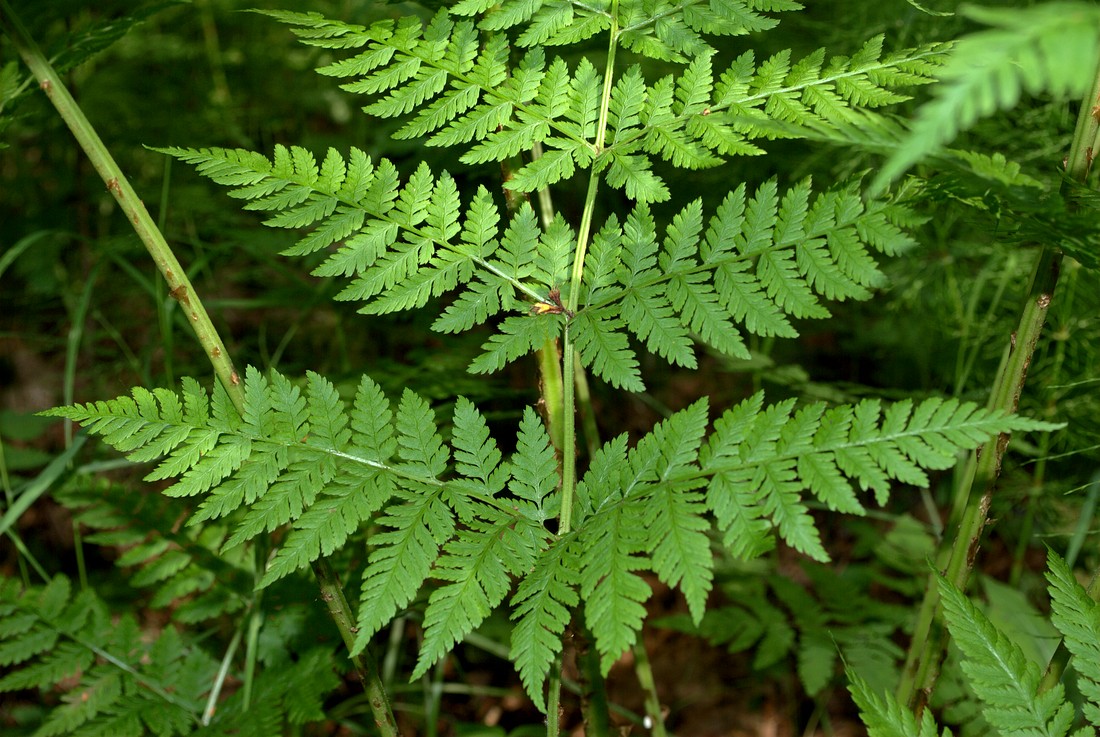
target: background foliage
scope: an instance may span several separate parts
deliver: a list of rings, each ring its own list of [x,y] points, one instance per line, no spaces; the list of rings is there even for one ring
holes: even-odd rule
[[[150,672],[189,674],[171,685],[82,659],[90,689],[45,721],[41,734],[66,733],[102,698],[131,698],[122,720],[152,713],[141,699],[160,688],[186,713],[201,712],[203,687],[218,678],[218,659],[237,636],[229,612],[247,623],[255,573],[248,558],[216,554],[218,527],[181,526],[127,465],[104,460],[46,465],[72,437],[30,415],[50,406],[123,395],[133,386],[177,387],[182,376],[208,376],[179,311],[71,139],[6,45],[0,51],[4,151],[0,151],[0,354],[4,488],[10,504],[31,484],[47,484],[53,494],[6,528],[19,535],[5,549],[5,576],[27,571],[21,545],[50,570],[24,611],[4,611],[6,636],[18,635],[24,653],[6,652],[4,664],[47,651],[38,673],[65,674],[81,638],[123,649],[148,648]],[[499,168],[468,154],[470,167],[457,167],[444,151],[399,136],[402,123],[362,116],[357,101],[311,71],[336,60],[329,50],[298,45],[282,25],[236,10],[246,5],[208,0],[187,5],[50,3],[46,13],[15,4],[65,72],[78,97],[187,264],[236,355],[284,375],[324,374],[333,384],[314,383],[317,396],[389,395],[409,428],[430,417],[450,444],[489,429],[521,427],[516,452],[533,461],[544,446],[525,407],[536,400],[535,364],[523,359],[485,377],[465,373],[482,355],[488,332],[431,331],[437,311],[356,316],[357,305],[332,299],[343,285],[305,275],[323,259],[304,253],[305,263],[278,258],[300,235],[264,228],[189,170],[144,146],[219,146],[269,152],[280,144],[385,156],[405,180],[421,165],[451,170],[465,203],[480,183],[499,180]],[[859,286],[877,290],[873,303],[829,303],[829,322],[793,319],[799,339],[768,330],[745,336],[745,347],[689,355],[677,341],[660,342],[652,329],[638,337],[673,366],[639,350],[636,372],[611,382],[638,389],[629,376],[645,376],[645,391],[627,397],[599,387],[595,399],[606,425],[631,431],[631,443],[703,393],[716,411],[766,388],[770,401],[841,401],[941,394],[982,402],[1026,284],[1030,260],[1022,243],[1062,214],[1045,201],[1074,123],[1063,101],[1039,97],[977,126],[953,146],[978,153],[906,185],[916,243]],[[722,723],[729,690],[710,700],[690,690],[669,650],[694,649],[713,658],[700,639],[676,639],[685,630],[743,657],[723,658],[714,689],[763,672],[769,681],[733,700],[743,709],[764,704],[795,730],[844,729],[854,712],[839,700],[839,656],[874,683],[895,677],[906,608],[917,597],[950,479],[933,475],[928,492],[897,494],[872,520],[819,516],[825,545],[840,567],[806,564],[784,547],[750,563],[718,557],[708,615],[696,627],[679,599],[659,596],[650,605],[668,626],[645,631],[673,729],[688,735]],[[1022,406],[1026,414],[1070,423],[1009,460],[992,515],[1000,518],[983,558],[985,573],[1025,592],[1003,611],[1045,605],[1025,596],[1042,588],[1042,541],[1067,553],[1072,565],[1093,569],[1098,562],[1090,531],[1096,492],[1096,296],[1085,270],[1070,262]],[[449,644],[448,635],[417,619],[417,602],[391,626],[383,668],[410,731],[458,731],[460,721],[505,730],[534,718],[514,704],[519,685],[496,657],[507,653],[508,623],[493,616],[446,661],[430,666]],[[263,723],[233,722],[231,703],[208,730],[284,730],[318,720],[366,728],[356,688],[335,680],[334,631],[293,576],[266,589],[259,678],[249,682],[257,701],[275,705]],[[679,212],[689,219],[697,192],[723,192],[744,181],[749,196],[812,179],[821,186],[878,166],[881,157],[802,141],[771,141],[767,158],[739,158],[719,169],[668,174],[663,190],[649,183],[662,231]],[[783,17],[783,32],[750,37],[757,61],[788,48],[797,60],[827,45],[830,54],[858,55],[866,40],[884,32],[885,51],[954,37],[968,28],[963,17],[935,17],[900,3],[851,3],[844,15],[862,22],[839,24],[823,3]],[[62,694],[19,691],[37,681],[16,671],[5,678],[4,727],[29,731]],[[418,5],[318,1],[301,8],[355,23],[430,11]],[[974,735],[988,729],[963,686],[940,711]],[[485,484],[494,470],[479,446],[454,446]],[[583,199],[564,190],[554,204],[575,220]],[[724,70],[744,48],[730,41],[712,62]],[[151,730],[181,729],[187,722],[160,711]],[[614,688],[611,695],[640,712],[641,696]],[[426,638],[428,659],[417,662],[409,633]],[[673,70],[659,61],[641,61],[649,79]],[[287,574],[297,567],[289,539],[279,553]],[[610,188],[601,194],[604,207],[620,208],[623,193]],[[148,19],[123,36],[126,13]],[[344,551],[341,566],[362,567],[356,552]],[[401,690],[412,672],[420,678],[419,693]],[[841,602],[868,601],[854,619]],[[1000,621],[1025,640],[1026,623]],[[184,643],[165,617],[190,628]],[[985,596],[990,618],[998,614],[996,596]],[[116,611],[134,611],[134,617],[108,622]],[[106,480],[91,474],[112,465]],[[359,384],[366,371],[378,385]]]

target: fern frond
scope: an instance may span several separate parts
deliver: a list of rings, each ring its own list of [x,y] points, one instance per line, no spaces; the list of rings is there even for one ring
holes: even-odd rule
[[[273,559],[261,582],[266,585],[343,545],[348,536],[388,500],[399,486],[414,488],[442,486],[436,477],[445,470],[448,454],[436,433],[426,403],[410,394],[403,398],[394,436],[388,403],[375,383],[364,377],[350,414],[330,383],[313,373],[308,376],[304,395],[284,377],[273,373],[269,380],[250,367],[245,378],[245,416],[234,424],[225,421],[218,389],[213,404],[194,381],[185,381],[183,401],[160,389],[156,394],[135,389],[134,397],[58,409],[47,413],[84,423],[91,433],[106,435],[115,446],[130,449],[129,457],[150,460],[150,447],[168,455],[149,476],[164,479],[167,470],[177,473],[184,458],[193,464],[166,493],[173,496],[205,495],[188,525],[233,515],[237,526],[222,549],[238,546],[260,533],[289,523],[293,530]],[[198,458],[187,444],[197,437],[208,447],[206,436],[213,432],[215,444]],[[157,548],[138,548],[132,555],[135,563],[155,555]],[[180,443],[176,449],[162,443],[168,434]]]
[[[821,194],[812,200],[808,179],[781,195],[774,182],[764,183],[750,199],[743,185],[728,195],[704,228],[700,201],[692,202],[674,217],[660,246],[653,217],[646,203],[637,205],[620,228],[616,219],[604,224],[593,244],[594,279],[581,299],[586,306],[572,322],[583,361],[604,379],[624,388],[638,387],[631,347],[615,335],[625,327],[650,350],[681,366],[696,365],[688,338],[693,336],[726,355],[745,358],[749,355],[737,325],[759,336],[795,336],[791,318],[821,318],[830,314],[818,299],[866,299],[884,279],[869,251],[895,253],[910,247],[913,242],[899,227],[907,212],[880,204],[864,204],[854,186]],[[602,266],[609,248],[621,257],[616,286],[609,284],[610,266]]]
[[[511,587],[511,574],[525,571],[533,559],[532,552],[517,540],[517,533],[512,528],[516,518],[480,504],[480,511],[485,519],[469,523],[469,528],[459,531],[455,539],[447,545],[434,567],[433,575],[448,583],[432,592],[424,617],[425,634],[418,661],[411,678],[416,679],[423,675],[431,665],[451,651],[456,643],[479,625],[504,599]]]
[[[964,594],[941,578],[939,582],[945,617],[953,640],[963,654],[963,667],[973,691],[983,703],[983,714],[992,726],[1006,733],[1037,734],[1059,737],[1068,733],[1074,718],[1073,705],[1066,702],[1063,686],[1058,684],[1043,692],[1039,691],[1042,675],[1039,665],[1028,660],[1018,645],[995,627]]]
[[[536,546],[540,546],[547,534],[541,524],[549,515],[533,513],[531,507],[542,506],[543,498],[552,487],[556,462],[549,438],[535,412],[528,407],[521,422],[517,452],[510,463],[500,467],[500,453],[490,439],[485,421],[467,400],[460,400],[455,409],[455,438],[457,470],[471,480],[450,482],[451,489],[489,498],[501,491],[513,471],[515,477],[511,486],[519,498],[512,503],[527,505],[526,514],[516,509],[506,510],[479,502],[463,506],[465,527],[446,547],[434,566],[434,576],[448,583],[433,592],[424,615],[425,638],[412,679],[419,677],[436,661],[452,650],[455,643],[478,626],[504,599],[511,587],[512,577],[525,574],[534,561]]]
[[[0,691],[35,688],[63,690],[62,704],[49,711],[36,734],[58,735],[148,732],[168,736],[190,734],[198,727],[204,694],[215,677],[218,665],[199,648],[185,645],[176,629],[168,628],[152,641],[130,614],[114,616],[90,589],[72,596],[69,580],[58,576],[41,589],[21,590],[18,582],[7,578],[0,581],[0,631],[5,632],[0,662],[13,667],[0,681]],[[169,680],[176,671],[189,673],[187,680]]]
[[[880,170],[872,184],[872,190],[880,190],[921,159],[935,152],[980,119],[997,111],[1014,108],[1023,93],[1036,94],[1048,92],[1058,97],[1079,98],[1089,92],[1100,53],[1100,44],[1092,30],[1100,21],[1100,11],[1093,4],[1076,2],[1054,2],[1026,8],[967,8],[963,14],[992,28],[963,37],[956,43],[940,73],[943,81],[936,89],[936,97],[919,110],[910,132]]]
[[[835,508],[857,514],[864,512],[851,483],[877,490],[884,502],[889,477],[924,483],[923,468],[947,468],[960,449],[974,447],[997,433],[1015,429],[1044,429],[1050,426],[950,401],[931,399],[915,407],[905,401],[883,410],[875,400],[826,410],[823,405],[810,405],[796,412],[792,401],[765,408],[759,394],[723,414],[705,446],[706,405],[703,401],[661,423],[629,453],[623,436],[599,449],[577,489],[576,525],[571,535],[544,549],[545,529],[529,540],[528,551],[537,555],[532,573],[522,579],[514,601],[519,622],[513,641],[513,655],[530,696],[541,705],[543,684],[577,591],[586,602],[585,615],[605,670],[636,639],[650,590],[640,573],[648,570],[685,593],[694,617],[699,619],[712,577],[704,511],[710,509],[733,552],[747,557],[762,552],[772,543],[768,533],[774,524],[783,540],[813,557],[826,558],[802,497],[807,490]],[[524,420],[512,489],[519,498],[545,497],[553,459],[547,437],[530,411]],[[454,638],[478,622],[480,614],[467,621],[460,618]],[[485,593],[485,584],[471,586],[466,575],[463,590]],[[499,537],[505,529],[503,520],[491,529]],[[528,517],[540,524],[547,516],[541,513]],[[640,517],[647,522],[641,529],[630,522]],[[476,614],[485,610],[483,604],[468,608]],[[570,565],[565,558],[575,555],[580,559]],[[530,491],[541,478],[542,489]]]
[[[608,146],[598,152],[593,146],[602,80],[592,64],[583,58],[572,73],[559,57],[547,61],[543,47],[580,42],[613,26],[608,10],[560,0],[537,2],[517,0],[487,10],[484,3],[460,3],[425,22],[411,16],[366,27],[327,20],[313,13],[266,12],[291,27],[307,44],[335,49],[361,48],[358,54],[317,70],[323,74],[349,80],[343,88],[375,98],[363,110],[381,117],[413,116],[396,137],[424,139],[432,146],[472,145],[460,160],[469,164],[503,161],[540,145],[545,154],[516,170],[506,187],[527,193],[561,181],[597,159],[612,186],[624,187],[633,199],[652,202],[669,196],[662,179],[650,170],[649,154],[685,168],[718,166],[725,156],[763,153],[751,140],[823,130],[852,122],[859,112],[909,99],[898,90],[929,81],[943,51],[935,46],[883,56],[881,37],[873,39],[851,57],[835,57],[826,64],[823,49],[792,65],[788,52],[782,52],[757,67],[748,52],[716,80],[705,35],[738,35],[770,28],[777,21],[758,12],[796,9],[797,3],[726,3],[714,7],[704,2],[620,2],[616,39],[625,47],[646,56],[686,64],[684,72],[647,85],[635,66],[613,86]],[[529,50],[510,70],[507,31],[526,23],[516,42]],[[484,14],[478,23],[451,18]]]
[[[586,520],[583,533],[577,532],[584,542],[581,558],[580,594],[585,603],[585,620],[595,639],[595,646],[600,654],[601,671],[605,676],[623,652],[634,644],[646,613],[643,604],[652,593],[650,587],[638,573],[652,567],[644,554],[648,548],[647,531],[636,522],[645,515],[645,509],[639,504],[616,500]]]
[[[1052,610],[1051,621],[1063,635],[1066,647],[1073,656],[1073,667],[1077,675],[1077,687],[1087,700],[1083,705],[1084,715],[1090,724],[1100,724],[1100,605],[1095,602],[1077,580],[1068,565],[1053,551],[1048,551],[1048,578]]]
[[[689,469],[694,469],[707,421],[707,403],[704,398],[656,428],[632,452],[630,462],[637,473],[641,465],[652,466],[652,478],[648,469],[644,478],[660,483],[646,509],[645,525],[648,530],[653,568],[664,584],[682,589],[695,623],[701,619],[713,578],[709,540],[706,534],[710,527],[702,494],[696,490],[706,485],[700,481],[672,482],[675,475]]]
[[[390,118],[414,112],[414,118],[398,132],[398,138],[427,138],[428,145],[453,145],[477,141],[461,159],[467,163],[502,161],[537,144],[556,140],[555,153],[516,172],[518,178],[508,185],[526,191],[560,180],[592,158],[591,140],[595,120],[591,97],[598,94],[599,84],[590,89],[594,69],[582,63],[574,78],[558,59],[547,69],[542,44],[569,41],[602,30],[600,25],[571,24],[554,33],[554,22],[531,29],[526,39],[544,38],[519,61],[513,73],[509,74],[506,36],[493,33],[492,23],[483,20],[484,38],[469,20],[453,21],[447,11],[441,11],[426,25],[410,15],[396,24],[385,20],[368,28],[326,20],[314,14],[279,12],[266,13],[292,26],[305,43],[332,48],[365,48],[356,56],[319,69],[322,74],[343,78],[359,78],[343,85],[348,91],[377,96],[365,109],[369,114]],[[500,21],[507,19],[507,12],[499,10],[489,17]],[[571,92],[563,102],[557,95],[563,87]]]
[[[853,487],[872,488],[884,502],[889,478],[925,484],[924,469],[947,467],[958,452],[1001,432],[1050,427],[952,401],[901,402],[884,409],[875,401],[828,409],[816,404],[796,410],[790,401],[764,409],[760,394],[723,414],[704,444],[707,408],[702,401],[661,423],[628,453],[624,436],[610,442],[595,455],[577,490],[576,527],[556,542],[544,525],[557,514],[556,457],[545,429],[533,409],[523,413],[515,455],[505,464],[482,416],[464,399],[455,404],[452,475],[447,479],[452,450],[443,443],[430,404],[406,389],[395,414],[375,383],[364,377],[349,412],[330,383],[311,373],[303,391],[278,373],[267,377],[246,369],[244,416],[234,421],[224,391],[210,397],[192,381],[184,382],[184,395],[136,390],[132,397],[50,411],[78,422],[146,461],[153,450],[167,455],[153,471],[159,478],[186,458],[193,464],[169,492],[204,495],[190,523],[231,516],[236,531],[225,544],[243,546],[252,536],[281,525],[291,530],[259,582],[265,586],[339,547],[372,516],[383,531],[373,535],[363,580],[356,649],[361,649],[433,576],[444,583],[430,595],[425,613],[425,643],[416,670],[420,674],[503,602],[515,578],[517,630],[530,640],[513,641],[513,652],[527,688],[537,702],[569,610],[580,595],[605,670],[636,639],[650,591],[641,572],[653,571],[664,583],[681,588],[698,619],[712,581],[705,512],[712,511],[723,534],[745,556],[766,548],[773,525],[788,543],[814,557],[825,558],[802,497],[808,491],[837,510],[863,512]],[[688,259],[702,223],[690,212],[674,224],[658,259],[640,215],[630,223],[628,268],[644,278],[660,264],[671,268]],[[20,650],[0,650],[0,659],[18,660],[53,647],[51,639],[20,638]],[[135,563],[167,553],[161,541],[148,541],[131,553]],[[188,444],[198,437],[206,448],[210,432],[215,444],[197,457]],[[230,447],[230,465],[216,459],[221,447]],[[534,325],[561,315],[518,318]],[[166,555],[165,572],[180,563]],[[584,311],[569,323],[583,325]]]
[[[558,460],[544,425],[534,410],[529,407],[524,410],[517,439],[517,449],[511,463],[512,477],[509,488],[514,496],[512,503],[520,514],[529,521],[539,526],[556,517],[558,512],[558,500],[553,493],[557,484],[557,473]]]
[[[179,510],[156,502],[143,490],[120,486],[105,487],[97,483],[78,481],[54,493],[55,498],[73,513],[74,519],[89,529],[84,538],[90,543],[120,547],[126,551],[116,561],[116,565],[135,568],[130,580],[133,585],[153,588],[150,604],[155,607],[173,607],[174,619],[184,623],[200,622],[242,609],[247,603],[246,593],[253,585],[253,576],[239,554],[222,555],[218,553],[227,536],[226,526],[212,524],[178,529]],[[151,538],[148,530],[157,530],[156,536]]]
[[[594,311],[584,311],[571,324],[577,350],[583,365],[591,368],[594,373],[615,386],[631,391],[643,391],[644,387],[640,375],[639,365],[623,331],[625,324],[617,318],[609,318]]]
[[[930,710],[925,709],[919,722],[910,710],[900,703],[889,691],[878,693],[865,680],[849,670],[849,690],[860,711],[861,720],[868,730],[868,737],[896,737],[896,735],[911,735],[915,737],[939,737],[938,729]],[[950,730],[945,729],[942,737],[951,737]]]
[[[515,664],[528,695],[541,711],[546,709],[543,687],[555,658],[562,650],[562,638],[572,612],[579,602],[577,590],[579,553],[572,541],[564,540],[550,546],[549,550],[539,556],[532,570],[522,579],[511,602],[514,609],[513,618],[516,622],[511,638],[510,658]]]
[[[952,400],[930,399],[915,407],[909,402],[896,403],[884,411],[876,400],[829,409],[818,403],[796,410],[792,400],[765,407],[759,394],[722,414],[704,445],[707,405],[701,401],[660,424],[628,453],[622,437],[602,446],[577,488],[577,522],[572,534],[581,549],[580,595],[586,603],[585,616],[605,670],[634,641],[644,615],[643,604],[651,592],[639,572],[652,570],[661,580],[683,591],[696,622],[700,619],[712,577],[705,510],[712,511],[728,546],[738,555],[750,556],[768,549],[772,526],[786,543],[815,559],[828,560],[802,495],[809,491],[830,506],[855,514],[865,513],[851,486],[853,481],[867,488],[893,477],[911,483],[928,483],[922,469],[949,468],[959,450],[972,448],[1003,430],[1048,428],[1047,424],[1004,415]],[[879,489],[879,501],[884,503],[887,486]],[[647,523],[641,528],[629,522],[641,518]]]
[[[499,326],[499,332],[491,337],[483,347],[483,353],[476,357],[470,365],[468,370],[474,373],[487,373],[495,371],[520,357],[545,346],[547,342],[560,334],[561,326],[560,315],[545,314],[528,316],[512,316],[505,319]]]
[[[915,407],[907,400],[890,406],[884,413],[875,399],[826,410],[820,405],[810,405],[794,412],[793,403],[787,402],[765,408],[758,394],[722,415],[699,457],[702,470],[712,475],[706,501],[717,517],[721,531],[741,550],[762,548],[760,519],[770,518],[779,528],[780,535],[796,548],[816,558],[826,559],[800,493],[807,489],[832,508],[862,514],[862,506],[853,494],[850,482],[875,491],[880,504],[888,498],[890,477],[914,485],[927,485],[925,470],[951,467],[957,451],[975,447],[1006,428],[1019,430],[1046,429],[1052,426],[981,409],[974,404],[930,398]],[[732,537],[730,529],[748,537],[748,543]]]
[[[232,189],[230,195],[248,201],[246,209],[275,212],[264,224],[284,228],[313,228],[284,254],[301,257],[319,250],[337,248],[314,272],[316,276],[353,276],[353,281],[340,295],[341,299],[367,301],[363,311],[377,314],[422,306],[430,299],[469,281],[475,270],[487,278],[504,279],[516,290],[536,300],[542,296],[508,268],[490,258],[497,247],[498,210],[485,188],[479,189],[464,216],[454,180],[446,172],[437,177],[422,164],[402,187],[395,167],[386,159],[373,162],[360,150],[352,149],[347,160],[331,149],[320,166],[305,148],[276,146],[273,159],[242,150],[208,149],[160,149],[197,167],[199,172]]]
[[[940,45],[883,55],[881,36],[871,39],[853,57],[835,57],[826,64],[823,49],[793,64],[788,51],[780,52],[757,66],[752,51],[744,54],[716,79],[711,63],[712,50],[702,46],[679,77],[667,76],[647,86],[635,70],[628,70],[612,90],[608,148],[599,155],[609,168],[608,182],[628,188],[628,194],[640,201],[659,201],[668,197],[662,181],[649,171],[648,158],[635,155],[640,151],[662,158],[678,167],[705,168],[721,164],[727,156],[762,154],[763,150],[753,141],[781,137],[811,137],[846,141],[852,129],[865,128],[867,111],[909,99],[900,90],[932,81],[945,50]]]

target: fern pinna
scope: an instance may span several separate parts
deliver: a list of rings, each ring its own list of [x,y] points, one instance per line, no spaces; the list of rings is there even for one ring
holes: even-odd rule
[[[266,532],[289,524],[290,531],[264,570],[258,586],[268,585],[342,546],[351,534],[372,518],[383,529],[369,538],[372,549],[364,571],[357,648],[410,603],[429,577],[439,579],[424,612],[425,637],[414,675],[420,675],[507,598],[515,582],[513,656],[531,696],[540,704],[543,683],[574,605],[583,597],[586,619],[606,669],[636,638],[650,590],[641,573],[648,570],[684,593],[694,618],[701,618],[713,576],[708,534],[712,527],[737,555],[754,556],[770,547],[773,527],[792,546],[817,559],[827,559],[802,494],[807,490],[832,509],[860,515],[864,510],[856,489],[871,489],[884,502],[891,479],[926,484],[923,469],[950,467],[957,451],[1009,430],[1041,428],[1042,424],[951,401],[902,402],[883,409],[876,400],[834,409],[816,404],[796,409],[792,401],[765,407],[759,394],[723,413],[707,436],[708,406],[704,399],[669,418],[630,449],[625,434],[602,446],[577,488],[576,526],[566,535],[553,535],[546,525],[558,512],[557,459],[541,420],[530,407],[519,424],[517,450],[506,462],[479,411],[465,399],[455,405],[451,446],[443,442],[428,402],[407,390],[394,409],[375,383],[364,376],[349,410],[328,381],[311,373],[303,390],[276,372],[269,379],[250,368],[245,378],[246,412],[239,417],[219,386],[211,396],[192,380],[181,391],[134,389],[133,396],[50,411],[80,423],[137,462],[163,457],[148,479],[179,478],[164,493],[171,497],[200,497],[188,524],[226,527],[224,550],[231,550]]]
[[[758,393],[713,419],[705,398],[671,416],[631,447],[623,434],[599,447],[578,480],[574,447],[574,359],[613,387],[641,392],[640,349],[693,368],[697,342],[729,356],[748,357],[746,335],[795,337],[794,320],[829,316],[823,300],[866,299],[883,280],[872,253],[894,254],[914,245],[903,229],[915,217],[901,205],[862,199],[858,181],[815,193],[810,181],[734,186],[711,213],[700,199],[669,213],[658,208],[672,196],[660,169],[715,167],[731,156],[759,154],[776,137],[848,135],[841,129],[904,97],[901,89],[929,81],[942,51],[931,47],[884,55],[876,38],[850,57],[775,55],[759,63],[746,51],[719,73],[708,36],[737,36],[774,27],[772,13],[801,7],[785,0],[617,1],[464,0],[430,18],[411,16],[362,27],[301,13],[269,11],[313,47],[358,51],[319,70],[368,98],[367,114],[407,119],[397,136],[458,148],[462,165],[515,161],[505,186],[516,193],[539,192],[579,174],[587,179],[583,212],[574,225],[554,213],[547,196],[504,212],[484,185],[467,198],[451,175],[422,163],[403,178],[396,164],[355,149],[318,158],[300,146],[276,146],[272,157],[246,150],[163,148],[196,167],[277,227],[308,231],[286,255],[324,254],[316,276],[351,278],[339,298],[363,302],[362,313],[379,314],[422,307],[451,292],[433,328],[452,334],[491,322],[491,333],[470,370],[488,373],[560,339],[566,431],[558,449],[534,408],[523,410],[512,457],[505,459],[478,408],[462,398],[455,405],[448,444],[427,401],[406,390],[394,406],[366,376],[348,406],[329,381],[312,373],[302,382],[247,370],[243,413],[238,414],[223,389],[185,381],[181,391],[135,389],[131,397],[56,409],[141,463],[161,458],[150,479],[176,479],[167,496],[196,498],[189,524],[216,527],[228,552],[261,540],[276,547],[257,583],[268,586],[336,550],[370,526],[355,645],[359,651],[434,578],[423,614],[424,638],[413,676],[421,675],[498,607],[509,605],[514,622],[511,654],[530,697],[545,710],[544,686],[579,602],[604,672],[638,637],[650,591],[647,572],[681,591],[698,622],[712,584],[712,536],[737,556],[759,556],[779,537],[811,558],[828,559],[808,508],[809,496],[837,512],[864,513],[863,490],[884,502],[894,481],[924,486],[927,470],[952,466],[956,454],[1000,433],[1048,426],[954,401],[839,406],[767,404]],[[606,37],[603,71],[586,57],[572,65],[547,50]],[[602,181],[621,191],[631,206],[597,220],[596,193]],[[647,58],[682,66],[681,73],[648,80],[640,62]]]

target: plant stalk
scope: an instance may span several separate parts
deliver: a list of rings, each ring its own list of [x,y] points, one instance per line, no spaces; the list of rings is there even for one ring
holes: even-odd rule
[[[572,530],[572,512],[577,480],[576,467],[576,378],[580,363],[576,349],[570,320],[566,321],[563,332],[562,369],[563,408],[562,421],[563,432],[561,506],[558,521],[558,534],[563,537]],[[585,257],[589,242],[600,175],[593,167],[590,172],[586,196],[579,226],[567,299],[567,314],[575,314],[579,304]],[[610,23],[608,49],[599,114],[593,146],[595,155],[599,156],[605,142],[610,100],[613,83],[615,58],[619,35],[618,20],[618,0],[612,0],[610,10]],[[560,677],[551,684],[551,703],[557,704],[559,699]],[[548,717],[552,723],[560,721],[560,715],[550,710]],[[551,731],[556,734],[561,725],[555,725]]]
[[[65,122],[152,257],[167,285],[171,296],[180,304],[216,373],[238,410],[243,412],[244,394],[240,378],[225,347],[189,279],[140,199],[98,135],[58,75],[6,0],[0,0],[0,27],[7,34],[44,91]]]
[[[951,518],[956,532],[948,547],[941,547],[936,564],[947,580],[960,589],[965,589],[977,552],[1009,437],[1002,435],[991,440],[969,457],[957,483]],[[1054,246],[1045,243],[1040,250],[1016,331],[1012,333],[987,404],[988,408],[1016,412],[1030,364],[1059,280],[1062,255]],[[926,705],[936,681],[946,645],[947,633],[939,623],[941,607],[936,581],[930,577],[896,695],[900,701],[920,712]],[[1100,101],[1100,70],[1098,66],[1092,89],[1082,102],[1071,150],[1066,163],[1067,177],[1083,183],[1091,167],[1093,151],[1100,132],[1100,122],[1092,112]]]
[[[186,273],[140,199],[88,119],[7,1],[0,0],[0,28],[7,34],[44,91],[103,180],[148,251],[169,288],[169,292],[185,312],[199,342],[236,409],[243,415],[245,406],[243,385],[226,348]],[[354,616],[328,560],[320,559],[313,564],[322,594],[349,650],[354,642]],[[385,737],[397,737],[396,725],[391,708],[371,656],[352,657],[353,664],[366,689],[376,723]]]

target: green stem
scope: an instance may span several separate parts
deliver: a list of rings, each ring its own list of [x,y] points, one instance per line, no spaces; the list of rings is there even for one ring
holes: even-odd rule
[[[243,411],[244,403],[243,387],[226,349],[186,274],[143,204],[87,118],[6,0],[0,0],[0,24],[69,128],[152,257],[169,288],[171,296],[179,302],[216,373],[239,411]]]
[[[941,547],[936,566],[953,585],[963,590],[968,582],[1009,438],[1003,435],[989,441],[979,452],[968,459],[956,488],[952,520],[958,523],[949,547]],[[1011,335],[988,402],[988,408],[1011,412],[1016,410],[1030,364],[1059,278],[1062,255],[1052,246],[1044,245],[1040,251],[1016,331]],[[934,686],[946,644],[946,632],[939,624],[940,600],[936,581],[929,580],[897,692],[898,700],[918,710],[922,710]],[[1091,166],[1093,148],[1100,132],[1100,123],[1090,112],[1100,99],[1100,70],[1098,66],[1092,89],[1083,101],[1066,167],[1068,176],[1083,183]]]
[[[576,401],[582,425],[588,458],[592,458],[598,450],[601,444],[599,431],[591,398],[591,394],[586,372],[580,364],[579,356],[574,355],[575,369],[575,379]]]
[[[584,689],[582,693],[583,710],[585,717],[585,737],[609,737],[612,733],[608,698],[600,663],[600,654],[596,648],[591,646],[592,640],[591,632],[585,627],[583,636],[587,642],[578,664]]]
[[[540,375],[540,390],[552,444],[560,455],[564,450],[564,393],[562,369],[557,338],[548,341],[537,353]]]
[[[114,197],[156,264],[173,297],[185,312],[200,344],[237,410],[243,414],[245,405],[243,385],[228,352],[184,270],[138,196],[89,121],[7,1],[0,0],[0,27],[6,33],[65,122]],[[327,561],[321,558],[313,567],[321,588],[322,594],[349,650],[354,642],[354,616],[340,586]],[[367,692],[377,725],[385,737],[395,737],[397,733],[392,711],[370,656],[355,656],[352,660]]]
[[[562,681],[560,662],[556,662],[549,675],[547,706],[547,737],[559,737],[561,730],[561,715],[560,696]]]
[[[955,492],[956,532],[950,540],[950,546],[942,548],[937,560],[937,567],[953,585],[963,590],[968,582],[1009,438],[1003,434],[987,442],[977,454],[968,459]],[[1011,344],[999,372],[987,407],[1012,412],[1016,410],[1034,350],[1042,329],[1058,277],[1061,255],[1048,246],[1043,246],[1037,261],[1031,287],[1017,329],[1011,337]],[[938,588],[933,580],[927,588],[897,693],[899,700],[921,710],[934,685],[946,643],[946,632],[937,623],[940,607]]]
[[[572,530],[572,513],[577,479],[576,466],[576,385],[579,362],[570,322],[566,321],[563,333],[562,370],[563,408],[562,421],[563,431],[561,509],[558,521],[558,534],[564,536]],[[569,315],[575,313],[579,304],[585,258],[590,236],[600,175],[592,168],[578,232],[572,271],[567,298]],[[610,99],[613,84],[615,56],[619,37],[618,18],[618,0],[612,0],[610,11],[609,45],[599,114],[594,145],[596,156],[600,154],[605,143]],[[559,731],[560,665],[554,668],[558,676],[551,681],[548,714],[552,735]]]
[[[322,597],[332,617],[349,652],[353,649],[356,638],[355,618],[345,596],[343,588],[335,572],[326,558],[321,558],[314,562],[313,569],[318,579]],[[388,697],[378,673],[374,659],[366,649],[362,654],[350,657],[363,684],[375,721],[376,726],[384,737],[395,737],[399,734]]]
[[[644,643],[640,640],[633,645],[633,652],[635,660],[635,669],[641,687],[645,695],[645,707],[649,722],[649,726],[653,737],[667,737],[667,733],[664,723],[664,719],[653,673]]]
[[[559,535],[567,534],[571,529],[572,506],[576,480],[575,385],[577,358],[570,328],[568,322],[564,331],[564,344],[562,360],[564,379],[564,439],[565,445],[563,461],[562,504],[559,520]],[[593,169],[590,173],[588,187],[578,233],[568,297],[568,311],[575,314],[578,307],[583,276],[584,262],[589,241],[600,177],[599,173]],[[611,10],[611,24],[608,55],[605,69],[600,111],[596,130],[595,149],[598,156],[605,143],[611,92],[613,84],[615,55],[619,34],[617,23],[618,0],[613,0]]]

